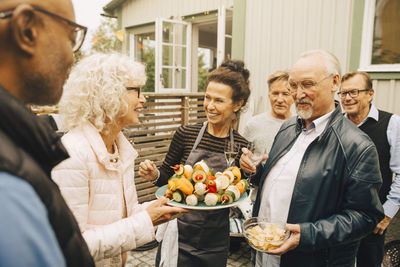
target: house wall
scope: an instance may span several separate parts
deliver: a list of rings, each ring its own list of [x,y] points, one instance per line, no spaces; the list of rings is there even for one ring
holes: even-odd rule
[[[189,15],[217,9],[222,5],[228,7],[233,6],[233,0],[158,0],[130,0],[122,5],[122,28],[153,22],[156,17],[170,18],[173,17],[177,18]]]
[[[383,80],[373,80],[373,87],[375,91],[375,95],[374,98],[373,103],[378,109],[382,109],[389,112],[400,115],[400,105],[398,104],[400,99],[400,80],[392,79],[387,79]]]
[[[246,19],[245,38],[244,59],[251,73],[251,86],[252,94],[249,105],[248,112],[242,115],[242,122],[251,116],[269,110],[270,106],[267,96],[267,86],[266,82],[268,75],[279,69],[289,69],[301,53],[307,50],[321,48],[333,52],[338,58],[342,67],[342,74],[349,71],[357,71],[359,64],[361,41],[353,37],[361,36],[363,18],[356,14],[364,15],[364,0],[334,0],[330,1],[310,0],[246,0]],[[400,115],[400,106],[396,103],[400,97],[400,83],[399,74],[381,79],[378,75],[372,75],[375,94],[373,103],[379,108]],[[354,56],[357,60],[356,64],[350,64],[352,58],[354,63]],[[361,20],[361,25],[357,22],[352,20]]]
[[[245,21],[244,60],[251,73],[250,79],[252,93],[247,113],[241,116],[245,118],[269,110],[270,106],[267,97],[267,89],[266,80],[268,75],[279,69],[289,69],[301,53],[307,50],[321,48],[331,51],[338,57],[342,67],[342,73],[357,70],[359,64],[361,41],[361,33],[363,26],[364,0],[333,0],[329,1],[313,0],[193,0],[129,0],[122,5],[122,18],[121,23],[123,28],[154,22],[156,17],[162,17],[167,18],[185,16],[211,10],[216,10],[220,5],[231,6],[239,1],[245,1],[244,9]],[[400,115],[400,105],[396,105],[396,99],[399,99],[400,85],[399,74],[393,77],[381,79],[373,75],[375,94],[374,102],[377,107]]]
[[[344,71],[348,68],[348,63],[351,34],[353,0],[338,0],[332,1],[310,0],[247,0],[246,7],[245,51],[244,55],[245,61],[251,72],[251,85],[253,105],[249,109],[249,113],[257,114],[269,110],[270,106],[267,96],[267,77],[276,70],[289,69],[303,51],[314,49],[324,48],[334,53],[338,58]]]

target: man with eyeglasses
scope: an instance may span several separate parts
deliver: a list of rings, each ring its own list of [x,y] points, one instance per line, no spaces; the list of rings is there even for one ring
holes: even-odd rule
[[[383,217],[383,211],[377,194],[381,181],[376,148],[368,136],[354,126],[350,121],[343,117],[339,103],[335,102],[334,95],[339,88],[340,80],[340,64],[334,55],[321,49],[304,53],[291,69],[289,76],[289,85],[293,96],[298,116],[285,121],[277,134],[268,159],[263,168],[258,170],[256,175],[260,178],[258,195],[253,210],[253,216],[264,217],[270,221],[287,223],[285,228],[291,231],[291,235],[281,246],[266,253],[256,252],[255,266],[299,266],[303,267],[326,266],[354,266],[356,253],[360,238],[370,233]],[[247,172],[250,168],[242,155],[241,166]]]
[[[81,47],[87,28],[76,24],[71,0],[0,0],[0,8],[0,151],[0,266],[94,266],[91,256],[72,213],[62,197],[58,188],[50,178],[50,172],[53,167],[69,157],[58,136],[52,129],[50,125],[39,119],[25,106],[30,104],[45,105],[52,105],[58,102],[62,93],[62,88],[74,59],[74,53]]]
[[[341,89],[338,93],[341,99],[342,107],[346,113],[345,116],[370,137],[374,143],[377,149],[379,157],[380,170],[383,182],[379,192],[379,197],[384,209],[385,217],[382,221],[380,221],[372,233],[361,240],[357,255],[357,266],[362,267],[377,266],[381,266],[384,253],[384,247],[385,231],[392,219],[398,211],[400,206],[400,117],[396,115],[377,109],[372,103],[374,92],[370,76],[364,72],[348,72],[342,78]],[[393,181],[393,173],[395,176]]]

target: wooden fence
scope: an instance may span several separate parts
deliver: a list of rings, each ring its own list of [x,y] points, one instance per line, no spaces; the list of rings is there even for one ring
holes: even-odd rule
[[[167,152],[174,133],[178,127],[182,125],[193,124],[205,121],[206,117],[203,106],[204,93],[172,94],[163,94],[147,93],[145,95],[147,102],[144,109],[140,117],[140,124],[125,128],[124,133],[137,151],[140,154],[135,163],[135,182],[140,203],[155,199],[155,191],[158,189],[154,185],[138,175],[139,163],[147,159],[154,161],[157,166],[161,166]]]

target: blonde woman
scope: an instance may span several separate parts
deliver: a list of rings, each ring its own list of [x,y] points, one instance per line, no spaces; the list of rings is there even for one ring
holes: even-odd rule
[[[63,129],[69,132],[63,136],[62,140],[70,155],[69,159],[56,166],[52,173],[52,177],[59,186],[62,193],[77,219],[90,251],[96,262],[96,266],[123,266],[126,258],[125,252],[142,245],[154,239],[154,226],[169,219],[173,215],[185,210],[164,205],[168,202],[164,197],[148,205],[139,205],[134,180],[134,162],[138,154],[121,132],[125,126],[139,123],[139,114],[146,101],[140,90],[146,80],[144,66],[131,60],[127,56],[116,54],[94,54],[80,61],[72,71],[64,89],[64,94],[60,103],[60,112],[63,119]]]

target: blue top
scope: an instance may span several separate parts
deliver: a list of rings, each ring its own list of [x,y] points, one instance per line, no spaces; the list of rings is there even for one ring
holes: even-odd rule
[[[0,171],[0,251],[0,267],[17,266],[43,267],[52,266],[65,266],[66,264],[55,235],[48,219],[47,210],[31,186],[25,181],[8,173]]]
[[[395,174],[395,178],[391,186],[391,189],[387,197],[386,201],[383,205],[385,215],[391,218],[395,216],[400,206],[400,116],[393,114],[390,119],[388,125],[387,132],[388,142],[390,146],[390,167],[391,171]],[[357,126],[359,127],[365,123],[368,119],[372,119],[378,121],[379,117],[379,113],[377,109],[374,105],[371,105],[370,111],[366,119]]]

